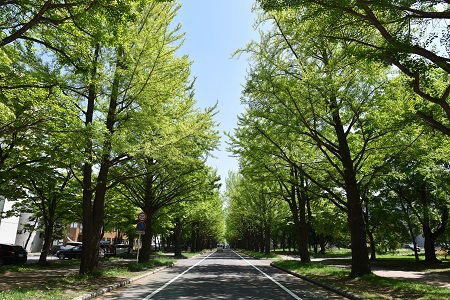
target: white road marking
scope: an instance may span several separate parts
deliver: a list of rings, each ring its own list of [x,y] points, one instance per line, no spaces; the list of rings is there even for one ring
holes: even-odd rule
[[[276,284],[290,295],[291,295],[294,299],[301,300],[303,299],[299,297],[290,290],[283,285],[267,274],[251,263],[243,257],[238,253],[234,251],[233,252],[246,262],[251,266],[257,270],[266,277]]]
[[[214,253],[215,252],[211,252],[208,256],[205,257],[201,260],[197,262],[197,263],[190,267],[186,270],[172,279],[161,287],[156,290],[143,299],[143,300],[147,300],[150,299],[155,295],[161,291],[169,285],[188,272],[193,268],[202,262]]]

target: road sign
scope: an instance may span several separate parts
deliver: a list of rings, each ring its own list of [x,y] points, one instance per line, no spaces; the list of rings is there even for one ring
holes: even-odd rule
[[[136,234],[139,235],[144,235],[145,233],[145,231],[136,231]]]
[[[136,229],[139,231],[144,231],[146,229],[146,225],[145,222],[141,221],[137,223]]]
[[[145,221],[147,218],[147,214],[144,212],[140,212],[138,215],[138,220],[141,221]]]

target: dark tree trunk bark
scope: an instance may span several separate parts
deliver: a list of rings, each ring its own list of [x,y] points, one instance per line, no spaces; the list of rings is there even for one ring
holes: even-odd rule
[[[43,248],[40,254],[39,263],[39,264],[43,264],[42,265],[47,263],[47,256],[49,252],[51,245],[53,234],[54,227],[54,223],[53,218],[49,218],[51,217],[49,216],[46,222],[44,219],[45,226],[44,233],[44,243]]]
[[[147,219],[145,221],[146,226],[145,230],[145,234],[141,235],[142,241],[142,246],[139,253],[138,262],[140,263],[147,262],[150,260],[151,254],[151,246],[153,238],[153,232],[154,214],[153,210],[149,209],[149,207],[145,207],[143,210],[146,214],[147,215]]]
[[[176,217],[174,239],[175,239],[174,243],[175,249],[175,256],[177,257],[181,257],[182,253],[181,244],[182,230],[181,219]]]
[[[289,193],[289,197],[285,197],[285,199],[288,203],[293,217],[294,229],[297,241],[299,245],[299,250],[300,258],[302,262],[310,262],[310,257],[308,247],[308,231],[306,223],[306,194],[300,191],[300,185],[305,184],[299,181],[299,186],[291,185]],[[297,172],[293,170],[293,175],[299,180]]]
[[[427,194],[424,187],[420,192],[420,199],[422,203],[424,216],[423,221],[423,232],[425,240],[424,246],[425,256],[425,262],[431,264],[435,263],[439,261],[436,256],[435,247],[435,243],[437,238],[445,232],[446,225],[448,221],[449,215],[449,209],[445,204],[441,209],[441,221],[437,229],[433,232],[431,225],[428,205],[430,205],[427,196]]]
[[[301,188],[299,186],[297,189],[297,197],[299,204],[300,233],[298,235],[299,251],[300,257],[302,262],[310,262],[311,260],[309,252],[308,233],[308,228],[306,216],[306,205],[308,196],[306,190],[306,184],[304,178],[300,178],[300,181],[299,181]],[[296,171],[296,176],[298,179],[298,174]]]
[[[326,252],[326,244],[327,244],[326,240],[322,235],[320,239],[319,237],[319,243],[320,249],[319,253],[321,254],[325,254]]]
[[[339,108],[336,97],[330,97],[330,109],[334,123],[334,127],[338,142],[338,149],[341,162],[347,200],[346,205],[351,236],[352,266],[351,275],[355,277],[371,273],[367,247],[366,242],[366,227],[364,219],[360,192],[356,177],[356,172],[354,168],[350,150],[343,125],[340,116]]]
[[[95,194],[93,203],[89,203],[92,199],[92,192],[91,183],[83,182],[89,186],[87,194],[83,194],[83,209],[83,248],[80,267],[80,274],[92,273],[98,269],[98,258],[100,242],[104,223],[105,199],[107,188],[108,176],[111,165],[111,158],[112,146],[111,137],[114,135],[116,120],[120,79],[119,69],[121,68],[121,64],[122,50],[119,48],[117,53],[116,72],[113,80],[106,123],[107,132],[102,146],[103,154],[101,155],[100,168],[96,181]],[[89,89],[88,103],[88,112],[86,118],[86,126],[92,125],[96,94],[96,87],[92,84]],[[92,165],[85,163],[84,176],[85,174],[90,182],[92,178]],[[92,141],[88,141],[87,152],[87,158],[92,158]],[[97,61],[100,51],[100,46],[97,45],[95,51],[95,61]],[[92,78],[96,78],[96,66],[94,66]]]
[[[197,226],[198,228],[197,222],[194,222],[192,226],[191,237],[191,252],[196,252],[198,251],[198,247],[196,238],[196,234]]]
[[[271,230],[270,225],[267,221],[264,227],[264,251],[265,255],[269,255],[271,251],[271,242],[270,244],[271,238]]]
[[[439,261],[436,256],[435,247],[435,243],[437,239],[440,235],[444,234],[446,226],[449,216],[449,211],[447,207],[444,207],[441,216],[441,223],[438,228],[438,229],[433,232],[430,226],[427,224],[423,226],[423,230],[425,241],[424,247],[425,255],[425,263],[435,263]]]
[[[374,232],[375,228],[373,227],[372,226],[372,231],[369,225],[369,210],[368,201],[367,197],[364,197],[365,201],[364,200],[365,206],[365,213],[363,214],[366,225],[367,237],[368,235],[370,246],[370,259],[371,261],[375,261],[376,259],[376,249],[373,232]]]
[[[93,258],[92,254],[88,252],[88,249],[92,250],[92,245],[88,245],[95,236],[93,221],[94,216],[92,212],[93,205],[92,203],[94,191],[92,184],[92,177],[93,167],[91,161],[93,161],[93,142],[91,136],[87,136],[85,151],[85,162],[83,166],[83,202],[82,206],[83,226],[83,246],[84,250],[81,258],[80,269],[80,274],[92,272],[98,267],[98,261]],[[87,108],[85,118],[85,127],[87,128],[92,125],[93,121],[96,93],[96,87],[93,82],[89,87]],[[99,56],[100,46],[96,45],[94,57],[94,65],[91,74],[91,81],[94,82],[97,75],[97,63]]]
[[[369,239],[370,245],[370,251],[371,255],[370,258],[371,261],[375,261],[376,259],[376,251],[374,238],[373,234],[371,230],[368,230],[367,233]]]
[[[351,236],[352,264],[352,268],[351,272],[352,276],[356,277],[371,273],[371,271],[368,254],[366,242],[366,235],[364,219],[363,219],[361,203],[359,201],[359,197],[355,198],[356,195],[351,195],[348,199],[348,216],[350,228]]]
[[[424,237],[425,239],[424,244],[425,258],[425,262],[430,264],[434,263],[439,262],[439,261],[436,256],[435,249],[435,243],[437,236],[437,235],[433,233],[429,226],[424,225],[423,228]]]

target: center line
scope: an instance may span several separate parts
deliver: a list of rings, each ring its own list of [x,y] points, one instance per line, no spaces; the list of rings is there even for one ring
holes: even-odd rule
[[[143,300],[147,300],[152,298],[155,295],[161,291],[169,285],[188,272],[193,268],[202,262],[214,253],[215,252],[211,252],[208,256],[204,257],[203,259],[199,261],[195,264],[190,267],[186,270],[172,279],[161,287],[156,290],[143,299]]]
[[[299,297],[290,290],[277,281],[273,278],[264,272],[254,265],[248,261],[238,253],[234,251],[233,252],[246,262],[251,266],[257,270],[266,277],[276,284],[286,292],[291,295],[294,299],[301,300],[303,299]]]

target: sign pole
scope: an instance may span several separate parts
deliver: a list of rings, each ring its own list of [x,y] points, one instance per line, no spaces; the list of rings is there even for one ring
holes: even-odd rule
[[[140,244],[141,236],[141,234],[138,234],[138,238],[139,236],[138,240],[138,244],[137,255],[136,262],[138,263],[139,254],[140,246],[141,242]]]
[[[145,222],[147,218],[147,214],[144,212],[140,212],[138,215],[138,219],[139,221],[136,226],[138,236],[139,236],[138,240],[137,259],[137,264],[138,262],[139,256],[139,252],[141,245],[141,235],[146,233],[145,232],[146,226]]]

